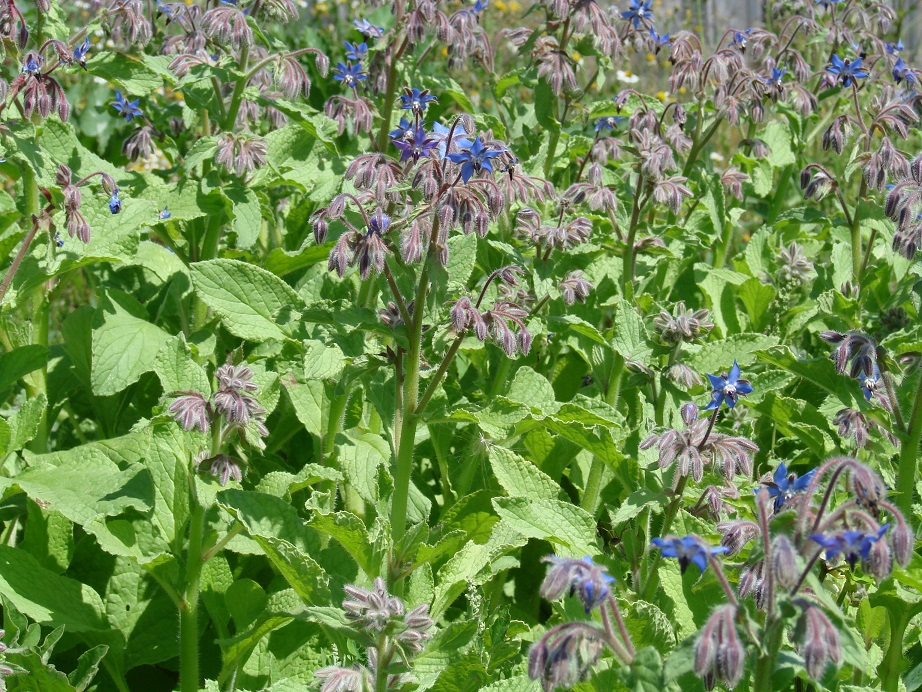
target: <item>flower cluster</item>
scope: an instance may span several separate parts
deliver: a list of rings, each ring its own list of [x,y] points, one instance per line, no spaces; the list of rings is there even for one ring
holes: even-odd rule
[[[239,458],[222,452],[223,447],[236,437],[246,441],[260,449],[264,446],[260,438],[268,436],[269,432],[265,426],[266,410],[254,396],[260,387],[253,381],[254,373],[249,366],[226,363],[216,370],[217,387],[210,396],[194,390],[175,392],[171,395],[177,398],[166,409],[185,431],[199,430],[204,433],[214,432],[215,438],[211,448],[199,454],[196,460],[197,467],[207,462],[212,474],[218,477],[222,486],[232,477],[239,482],[242,477]]]
[[[70,237],[77,237],[84,243],[89,243],[91,238],[91,229],[80,209],[82,202],[82,194],[79,188],[96,176],[100,176],[103,190],[111,196],[109,202],[110,211],[115,214],[120,212],[122,203],[118,195],[119,189],[110,175],[102,172],[95,172],[75,182],[72,179],[72,173],[69,167],[63,164],[59,164],[56,170],[56,185],[61,188],[64,200],[65,224]]]

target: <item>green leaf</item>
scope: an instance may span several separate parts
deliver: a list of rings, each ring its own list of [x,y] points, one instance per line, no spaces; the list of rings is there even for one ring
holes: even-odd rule
[[[30,555],[24,551],[0,544],[0,592],[25,615],[39,623],[56,626],[64,625],[69,632],[103,631],[108,627],[102,601],[97,593],[90,587],[75,580],[60,576],[43,567]]]
[[[80,655],[77,662],[77,668],[68,675],[68,679],[71,685],[79,692],[84,692],[89,686],[98,672],[99,666],[108,651],[109,647],[105,645],[97,645]]]
[[[764,284],[757,278],[750,278],[737,289],[737,295],[745,306],[753,328],[757,331],[764,330],[772,316],[769,308],[775,297],[775,289],[770,285]]]
[[[538,373],[529,366],[522,366],[517,370],[506,396],[510,400],[537,409],[543,413],[555,413],[559,408],[552,385],[545,376]]]
[[[101,301],[94,317],[92,341],[93,366],[91,377],[93,392],[98,395],[110,395],[121,391],[138,380],[143,373],[152,370],[159,351],[171,336],[148,321],[145,309],[131,297],[111,288]]]
[[[352,557],[365,574],[372,578],[380,575],[380,566],[376,558],[374,549],[369,540],[368,531],[361,519],[353,514],[346,512],[339,512],[328,514],[322,514],[315,511],[309,523],[312,527],[338,541]]]
[[[632,692],[662,692],[665,688],[662,658],[659,651],[653,647],[649,646],[640,649],[629,667],[619,669],[619,675],[626,688]]]
[[[260,546],[274,566],[306,604],[317,605],[328,603],[331,597],[327,583],[327,573],[308,555],[320,549],[316,537],[310,533],[292,506],[280,498],[253,491],[230,489],[218,493],[217,501],[226,511],[243,524],[249,535]]]
[[[256,192],[251,188],[238,185],[224,187],[223,192],[230,203],[230,210],[232,221],[232,230],[237,236],[236,247],[243,249],[251,248],[259,237],[262,225],[262,216],[259,199]]]
[[[644,362],[653,351],[648,343],[646,329],[642,319],[630,304],[621,297],[617,297],[608,303],[615,306],[615,310],[612,318],[613,322],[611,344],[612,348],[628,361]]]
[[[561,491],[558,484],[529,461],[511,451],[499,446],[491,446],[489,455],[491,464],[498,481],[511,497],[525,497],[541,500],[557,500]]]
[[[4,391],[22,377],[46,365],[48,361],[48,348],[37,344],[29,344],[0,354],[0,392]]]
[[[62,574],[68,568],[74,553],[73,524],[59,512],[43,509],[34,501],[30,500],[26,506],[27,515],[26,524],[29,528],[25,533],[23,540],[19,543],[19,547],[33,555],[44,567],[58,574]]]
[[[166,341],[158,353],[153,365],[154,372],[158,375],[164,392],[168,394],[174,391],[194,390],[206,394],[210,393],[211,387],[210,379],[202,366],[195,362],[184,335],[180,333]]]
[[[163,86],[165,82],[172,82],[176,79],[168,68],[171,56],[154,56],[142,54],[135,56],[115,51],[106,50],[94,53],[87,62],[86,67],[87,72],[108,82],[112,82],[118,85],[127,100],[147,96]],[[141,109],[146,112],[146,103],[140,103]],[[114,117],[115,111],[111,111]]]
[[[469,234],[453,235],[448,240],[448,263],[446,267],[448,277],[447,288],[448,292],[461,291],[465,289],[474,269],[476,261],[478,236],[474,232]]]
[[[685,347],[688,355],[685,363],[702,374],[707,373],[716,374],[722,371],[728,371],[735,359],[742,369],[758,361],[758,351],[769,348],[778,344],[778,337],[752,333],[739,333],[730,335],[724,339],[718,340],[713,340],[701,345],[689,345]]]
[[[337,380],[348,363],[341,349],[335,345],[328,345],[316,340],[305,340],[304,345],[305,350],[304,363],[304,381],[319,380]]]
[[[219,259],[195,263],[192,268],[193,282],[197,293],[204,302],[221,317],[227,329],[236,336],[259,344],[271,339],[284,340],[292,328],[291,323],[300,319],[297,310],[303,307],[302,301],[296,292],[279,278],[261,268],[236,260]]]
[[[496,511],[505,522],[516,531],[527,537],[547,540],[554,544],[563,548],[572,555],[594,555],[598,553],[596,534],[597,528],[595,520],[588,512],[572,504],[554,499],[535,500],[527,497],[494,498],[493,505]]]

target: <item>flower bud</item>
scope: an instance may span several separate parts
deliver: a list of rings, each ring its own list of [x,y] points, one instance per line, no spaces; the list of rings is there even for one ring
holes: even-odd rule
[[[698,418],[698,406],[692,402],[687,402],[681,406],[680,411],[682,419],[686,426],[692,425]]]
[[[771,545],[771,562],[774,578],[778,585],[785,589],[790,589],[797,581],[799,574],[796,549],[787,536],[783,535],[776,536]]]
[[[890,538],[894,556],[897,562],[904,567],[910,562],[914,552],[914,532],[907,522],[899,520],[891,533]]]

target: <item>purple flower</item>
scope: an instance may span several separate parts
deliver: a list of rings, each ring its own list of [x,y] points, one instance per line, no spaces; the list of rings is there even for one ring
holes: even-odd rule
[[[362,69],[361,63],[352,64],[350,60],[345,64],[339,62],[334,70],[334,79],[338,81],[342,81],[344,85],[350,88],[356,88],[359,82],[367,79],[368,75]]]
[[[841,553],[853,570],[859,560],[867,560],[871,549],[883,536],[891,524],[887,523],[881,526],[877,532],[866,533],[859,531],[842,531],[828,536],[823,534],[811,534],[810,538],[826,549],[826,561],[832,561]]]
[[[844,60],[834,53],[831,57],[831,64],[825,70],[831,74],[836,75],[845,87],[849,86],[858,79],[868,78],[868,74],[861,69],[862,65],[862,58],[859,57],[852,61],[848,60]]]
[[[390,224],[390,217],[382,212],[378,212],[370,217],[367,233],[373,233],[379,236],[387,232]]]
[[[772,481],[763,483],[770,496],[774,498],[774,511],[778,513],[787,500],[796,494],[805,492],[810,484],[815,473],[815,468],[800,476],[793,473],[789,474],[785,463],[781,462],[773,474]]]
[[[425,131],[422,127],[418,127],[410,140],[404,139],[394,140],[393,143],[401,152],[400,162],[406,161],[411,158],[416,162],[422,157],[427,157],[432,149],[436,147],[436,140],[428,137]]]
[[[680,568],[683,575],[690,563],[695,564],[702,573],[706,570],[709,556],[729,552],[728,548],[724,546],[713,547],[694,535],[688,535],[682,538],[656,538],[652,540],[653,545],[661,549],[663,557],[679,559]]]
[[[414,88],[406,88],[404,94],[400,94],[401,104],[401,109],[406,110],[410,110],[417,116],[422,115],[429,103],[434,101],[437,102],[437,97],[429,93],[429,89],[421,90]]]
[[[384,28],[372,25],[367,19],[363,18],[361,19],[357,19],[353,22],[357,30],[363,34],[371,38],[380,38],[383,36]]]
[[[351,43],[347,41],[344,42],[346,49],[346,59],[358,62],[364,58],[368,51],[367,43],[364,42],[356,44]]]
[[[621,12],[621,18],[631,21],[635,28],[639,28],[641,22],[645,22],[653,18],[653,13],[650,8],[652,4],[652,0],[631,0],[630,6],[628,10]]]
[[[730,409],[734,408],[740,395],[748,395],[754,391],[748,380],[739,379],[740,369],[735,359],[729,375],[716,376],[708,374],[712,389],[712,400],[703,410],[717,410],[725,401]]]
[[[119,188],[115,187],[108,203],[109,204],[110,212],[114,215],[119,213],[122,209],[122,200],[118,197]]]
[[[90,42],[88,37],[86,37],[83,43],[75,47],[73,51],[73,60],[78,63],[81,67],[86,68],[86,55],[90,47]]]
[[[906,65],[902,58],[899,57],[893,67],[892,75],[896,83],[899,84],[904,80],[910,83],[914,83],[917,81],[914,71]]]
[[[120,91],[116,91],[116,100],[110,104],[118,111],[119,115],[124,116],[128,123],[135,117],[143,117],[143,113],[138,106],[139,99],[130,102],[124,98]]]
[[[478,136],[469,147],[465,147],[458,153],[447,154],[446,158],[457,164],[461,164],[461,175],[464,182],[467,183],[473,174],[482,170],[493,171],[490,159],[495,158],[503,152],[499,150],[490,150],[483,144]]]

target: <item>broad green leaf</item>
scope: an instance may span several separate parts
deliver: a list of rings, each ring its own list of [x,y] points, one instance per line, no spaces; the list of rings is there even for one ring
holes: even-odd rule
[[[26,523],[28,529],[18,547],[30,553],[46,568],[61,575],[68,567],[74,554],[73,524],[59,512],[43,509],[31,499],[26,506],[27,516]]]
[[[211,389],[211,382],[203,367],[193,360],[192,354],[184,335],[180,333],[166,341],[159,351],[154,361],[153,370],[159,377],[164,393],[189,390],[201,392],[207,395]]]
[[[339,512],[328,514],[322,514],[316,511],[312,515],[309,525],[326,535],[338,541],[352,557],[365,574],[372,578],[380,575],[380,567],[375,558],[375,551],[368,538],[368,531],[360,518],[348,512]]]
[[[547,540],[561,547],[563,551],[576,556],[593,555],[598,553],[596,534],[597,529],[595,520],[588,512],[572,504],[554,499],[543,499],[539,500],[523,497],[513,498],[494,498],[493,505],[500,517],[516,531],[527,537]]]
[[[697,345],[693,344],[685,347],[689,355],[685,363],[703,375],[707,373],[716,374],[722,371],[729,371],[735,359],[743,369],[758,360],[757,351],[769,348],[778,344],[778,337],[752,333],[729,334],[725,339],[709,341],[703,344]],[[747,377],[745,371],[742,377]]]
[[[319,546],[315,536],[311,534],[292,506],[280,498],[256,492],[228,489],[219,493],[217,497],[219,504],[232,516],[243,524],[249,535],[260,546],[274,566],[306,603],[317,605],[329,602],[330,596],[326,573],[308,554],[318,550]]]
[[[48,361],[48,348],[37,344],[30,344],[0,354],[0,392],[4,391],[22,377],[46,365]]]
[[[771,285],[763,284],[758,278],[750,278],[737,289],[737,294],[746,308],[752,327],[757,331],[764,329],[771,318],[769,308],[775,297],[775,289]]]
[[[97,309],[93,324],[92,348],[93,364],[91,379],[94,394],[111,395],[121,391],[138,380],[142,374],[153,369],[159,351],[170,338],[169,334],[147,320],[146,312],[132,297],[118,291],[109,290]]]
[[[328,345],[316,340],[306,340],[304,344],[305,351],[304,364],[304,381],[332,379],[338,379],[347,364],[346,359],[341,349],[335,345]]]
[[[537,409],[543,413],[554,413],[559,407],[556,401],[553,388],[545,376],[538,373],[529,366],[522,366],[517,370],[506,396],[510,400]]]
[[[613,322],[611,344],[612,348],[628,361],[644,362],[652,351],[647,341],[646,330],[642,319],[631,305],[619,297],[608,302],[616,307],[612,318]]]
[[[86,64],[86,71],[108,82],[112,82],[118,85],[126,99],[142,98],[161,88],[165,82],[169,83],[175,81],[175,77],[168,67],[171,58],[167,56],[155,56],[142,54],[134,56],[115,51],[106,50],[92,53]],[[147,112],[150,104],[145,101],[139,104],[143,112]]]
[[[448,240],[448,263],[446,267],[448,277],[447,288],[449,292],[462,291],[466,288],[474,269],[476,261],[478,236],[474,233],[451,236]]]
[[[84,692],[89,686],[95,677],[102,661],[108,652],[108,647],[105,645],[97,645],[80,655],[77,662],[77,668],[68,675],[68,680],[77,692]]]
[[[103,631],[108,627],[101,598],[92,588],[72,579],[58,575],[41,566],[33,557],[24,551],[0,544],[0,592],[24,614],[39,623],[56,626],[64,625],[69,632]]]
[[[237,248],[246,249],[252,247],[259,238],[262,225],[262,216],[259,199],[255,191],[251,188],[238,185],[225,187],[223,191],[230,204],[230,214],[232,218],[232,230],[237,236],[236,244]]]
[[[287,337],[293,322],[299,319],[297,311],[303,307],[299,295],[279,278],[260,268],[237,260],[219,259],[195,263],[192,268],[193,282],[197,293],[204,302],[221,317],[228,330],[238,337],[259,343],[274,339],[282,340]]]
[[[500,446],[491,446],[489,455],[494,474],[501,485],[511,497],[525,497],[541,500],[557,500],[561,491],[559,485],[530,461]]]

